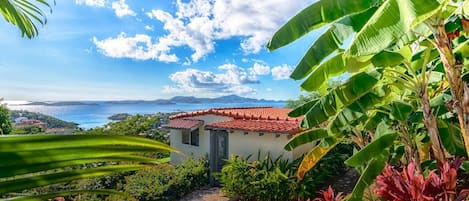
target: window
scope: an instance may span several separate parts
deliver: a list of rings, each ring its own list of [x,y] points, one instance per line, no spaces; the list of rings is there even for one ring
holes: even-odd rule
[[[199,146],[199,130],[198,128],[192,131],[191,132],[191,145],[198,146]]]
[[[185,144],[196,146],[199,146],[199,128],[196,129],[191,131],[189,130],[183,130],[182,133],[182,143]]]
[[[185,144],[190,144],[190,134],[189,130],[182,130],[182,143]]]

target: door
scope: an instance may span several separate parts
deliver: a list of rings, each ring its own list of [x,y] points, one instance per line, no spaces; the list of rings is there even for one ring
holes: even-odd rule
[[[228,159],[228,132],[225,130],[212,130],[210,133],[210,172],[220,172],[222,168],[225,163],[225,160]],[[218,183],[212,176],[211,178],[211,184],[214,185],[218,185]]]

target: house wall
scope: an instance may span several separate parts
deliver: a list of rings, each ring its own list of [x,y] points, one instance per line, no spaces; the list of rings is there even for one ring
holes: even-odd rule
[[[291,161],[299,157],[310,150],[314,146],[310,144],[303,145],[290,152],[284,150],[283,148],[289,139],[287,134],[282,134],[278,137],[273,133],[265,133],[261,136],[259,136],[259,132],[249,132],[246,136],[243,131],[228,132],[229,139],[228,141],[229,145],[228,150],[229,155],[236,155],[246,157],[252,155],[250,159],[252,161],[258,158],[257,154],[261,149],[261,154],[260,159],[263,159],[269,151],[272,157],[275,158],[283,154],[283,157]],[[213,115],[200,115],[202,116],[189,117],[188,119],[204,120],[205,124],[199,128],[199,146],[197,146],[182,144],[182,130],[178,129],[171,129],[170,138],[171,146],[176,149],[182,152],[182,154],[171,153],[171,164],[180,164],[185,158],[190,157],[196,158],[196,159],[210,155],[210,131],[205,129],[205,125],[217,122],[233,120],[229,117]]]
[[[282,134],[278,137],[276,137],[276,134],[270,133],[265,133],[261,137],[258,132],[249,132],[246,136],[243,131],[236,131],[232,133],[229,133],[229,155],[235,155],[245,157],[252,155],[250,158],[250,161],[257,160],[259,151],[260,149],[261,153],[260,159],[264,159],[268,152],[269,152],[272,158],[276,158],[283,154],[283,158],[291,160],[292,162],[293,156],[292,152],[288,152],[283,149],[284,145],[288,142],[288,134]]]
[[[202,116],[189,117],[185,119],[204,120],[205,124],[199,128],[199,146],[195,146],[182,143],[182,130],[178,129],[170,129],[170,145],[181,152],[181,154],[174,153],[170,153],[171,164],[179,164],[185,159],[189,157],[194,157],[192,158],[198,159],[209,155],[210,151],[210,131],[205,130],[205,125],[210,124],[215,122],[226,121],[232,120],[232,118],[228,117],[213,115],[200,115]]]

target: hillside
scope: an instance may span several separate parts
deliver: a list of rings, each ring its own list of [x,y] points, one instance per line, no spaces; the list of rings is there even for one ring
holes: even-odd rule
[[[69,128],[73,129],[77,128],[78,124],[61,120],[54,117],[39,113],[26,111],[24,110],[14,110],[10,111],[10,116],[13,122],[17,118],[21,117],[25,117],[29,119],[36,119],[46,123],[48,128]]]

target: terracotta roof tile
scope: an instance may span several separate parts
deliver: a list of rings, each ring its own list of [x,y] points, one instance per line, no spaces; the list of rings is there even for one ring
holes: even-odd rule
[[[183,129],[190,129],[199,126],[203,124],[203,121],[197,120],[178,119],[177,119],[176,119],[169,121],[169,124],[161,126],[165,128]]]
[[[238,119],[234,120],[214,123],[205,126],[209,129],[218,128],[238,130],[249,131],[262,132],[279,133],[292,134],[290,135],[296,134],[300,132],[299,126],[299,122],[293,121],[279,121],[257,120],[242,120]]]
[[[294,121],[299,122],[303,118],[296,118],[288,117],[288,113],[292,110],[291,109],[285,108],[261,107],[241,107],[237,108],[215,108],[207,110],[203,110],[199,111],[184,113],[176,115],[170,117],[170,119],[176,119],[195,116],[211,114],[231,117],[235,119],[254,120],[273,120]]]

